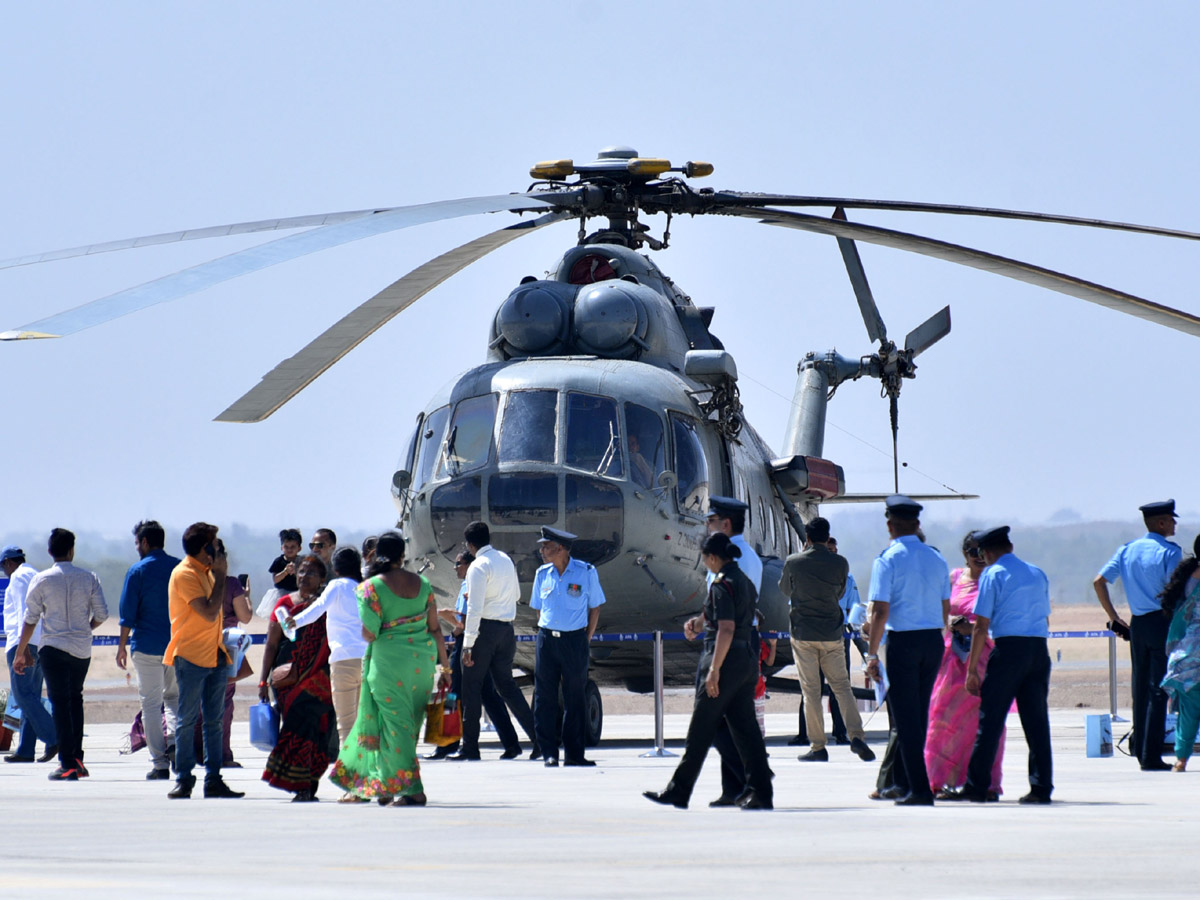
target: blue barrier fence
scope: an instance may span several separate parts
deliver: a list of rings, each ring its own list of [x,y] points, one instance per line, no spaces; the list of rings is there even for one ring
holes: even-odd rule
[[[655,638],[655,632],[643,632],[639,633],[609,633],[595,634],[593,642],[652,642]],[[1093,631],[1051,631],[1048,639],[1107,638],[1113,636],[1113,632],[1104,629]],[[116,646],[120,643],[116,635],[93,636],[93,646]],[[762,637],[789,640],[789,633],[780,631],[761,632]],[[685,640],[684,632],[663,632],[662,637],[663,641]],[[531,642],[537,639],[535,634],[518,634],[515,639],[519,642]],[[255,634],[251,636],[254,644],[264,644],[266,639],[266,634]]]

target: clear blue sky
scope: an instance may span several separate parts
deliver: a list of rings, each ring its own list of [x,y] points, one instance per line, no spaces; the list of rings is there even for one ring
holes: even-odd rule
[[[713,188],[932,201],[1040,210],[1200,230],[1195,98],[1200,95],[1200,7],[1190,3],[778,4],[537,2],[516,4],[220,3],[17,4],[7,9],[0,47],[2,105],[0,257],[187,227],[525,189],[531,162],[558,157],[590,158],[607,143],[631,144],[645,155],[714,162]],[[121,535],[139,518],[370,528],[394,519],[387,486],[419,410],[440,385],[481,360],[492,311],[524,274],[541,275],[575,239],[571,224],[547,230],[503,249],[424,298],[263,425],[213,424],[212,417],[343,313],[430,256],[503,223],[494,215],[425,227],[322,253],[62,340],[0,345],[6,404],[3,531],[68,526]],[[947,485],[985,498],[936,510],[935,518],[1038,522],[1070,509],[1087,518],[1135,518],[1139,502],[1174,495],[1184,511],[1200,512],[1192,466],[1197,432],[1190,401],[1198,339],[993,275],[864,245],[860,250],[890,332],[897,338],[949,302],[955,332],[921,359],[919,379],[906,385],[901,407],[902,488],[919,493]],[[772,446],[781,441],[798,361],[807,350],[871,351],[833,239],[712,218],[675,222],[672,248],[655,259],[700,304],[718,308],[713,327],[737,358],[750,419]],[[1194,289],[1200,244],[1023,223],[861,213],[858,218],[1015,256],[1200,313]],[[138,251],[0,272],[0,331],[251,243],[243,239]],[[851,491],[890,488],[886,401],[866,382],[843,386],[832,406],[825,454],[844,466]]]

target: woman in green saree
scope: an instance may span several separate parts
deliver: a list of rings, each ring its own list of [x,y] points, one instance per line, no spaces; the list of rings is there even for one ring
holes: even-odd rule
[[[426,798],[420,776],[416,745],[436,675],[439,688],[449,685],[447,658],[429,580],[403,569],[404,540],[396,531],[380,535],[370,577],[356,589],[364,637],[369,643],[363,659],[363,675],[359,709],[354,727],[344,742],[330,779],[347,793],[346,801],[377,799],[380,804],[425,806]]]

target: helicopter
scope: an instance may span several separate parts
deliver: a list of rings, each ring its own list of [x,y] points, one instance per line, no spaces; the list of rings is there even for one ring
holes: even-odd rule
[[[893,444],[893,490],[898,490],[897,445],[900,387],[916,375],[916,358],[951,332],[949,306],[910,331],[901,346],[890,340],[858,254],[856,240],[896,248],[1001,274],[1200,336],[1200,317],[1058,272],[955,244],[848,220],[846,210],[881,210],[995,217],[1121,230],[1194,240],[1200,233],[1040,213],[935,204],[695,189],[690,182],[713,174],[712,164],[642,157],[630,147],[613,146],[588,163],[554,159],[531,167],[532,185],[519,193],[243,223],[108,242],[0,261],[0,269],[157,244],[286,229],[306,229],[2,333],[0,341],[59,337],[290,259],[369,236],[458,216],[502,212],[534,214],[442,254],[408,273],[347,314],[216,417],[218,421],[257,422],[271,415],[373,332],[463,268],[524,235],[561,222],[577,222],[577,240],[542,279],[527,275],[501,302],[491,323],[482,363],[453,379],[420,411],[390,486],[400,525],[409,541],[409,563],[427,576],[440,595],[453,597],[459,586],[452,567],[468,522],[487,521],[494,545],[514,558],[522,588],[517,629],[533,630],[537,614],[527,606],[542,525],[577,534],[572,555],[596,566],[607,597],[598,631],[616,634],[674,631],[703,604],[706,572],[700,558],[709,495],[733,496],[748,503],[745,535],[765,564],[759,609],[764,629],[787,631],[788,601],[777,588],[784,559],[804,543],[804,526],[822,503],[879,502],[886,493],[849,494],[843,468],[823,457],[826,406],[839,385],[864,378],[877,379],[888,404]],[[673,216],[724,215],[836,238],[873,350],[853,359],[832,351],[809,353],[799,361],[793,401],[781,450],[777,455],[747,420],[739,398],[736,360],[712,329],[715,309],[698,305],[647,254],[668,249]],[[650,689],[650,644],[602,640],[592,646],[588,693],[588,742],[599,740],[603,714],[598,682]],[[697,650],[682,642],[667,643],[663,675],[672,683],[691,683]],[[533,671],[531,644],[518,645],[517,666]],[[667,224],[657,237],[642,219],[665,214]],[[916,499],[970,499],[972,494],[914,495]],[[793,207],[833,209],[830,217],[795,212]]]

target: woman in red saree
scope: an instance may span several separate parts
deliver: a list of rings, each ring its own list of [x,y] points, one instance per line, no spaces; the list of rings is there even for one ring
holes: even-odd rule
[[[931,787],[935,794],[963,785],[978,726],[980,699],[965,690],[966,662],[978,588],[978,579],[984,568],[982,553],[968,533],[962,545],[966,566],[951,572],[950,627],[945,640],[946,647],[931,698],[924,757]],[[998,799],[1001,789],[1001,770],[1005,739],[1002,735],[993,766],[988,800]],[[989,638],[982,652],[978,665],[978,674],[983,677],[993,644]]]
[[[278,620],[273,615],[269,625],[259,690],[261,700],[267,699],[272,670],[291,663],[291,683],[274,689],[281,722],[278,740],[267,761],[262,779],[274,787],[294,793],[293,802],[315,802],[319,783],[330,763],[330,739],[334,721],[328,659],[329,653],[324,616],[297,630],[294,641],[287,639]],[[326,575],[325,565],[319,557],[307,556],[301,562],[297,574],[299,590],[281,598],[276,605],[293,616],[316,599]]]

